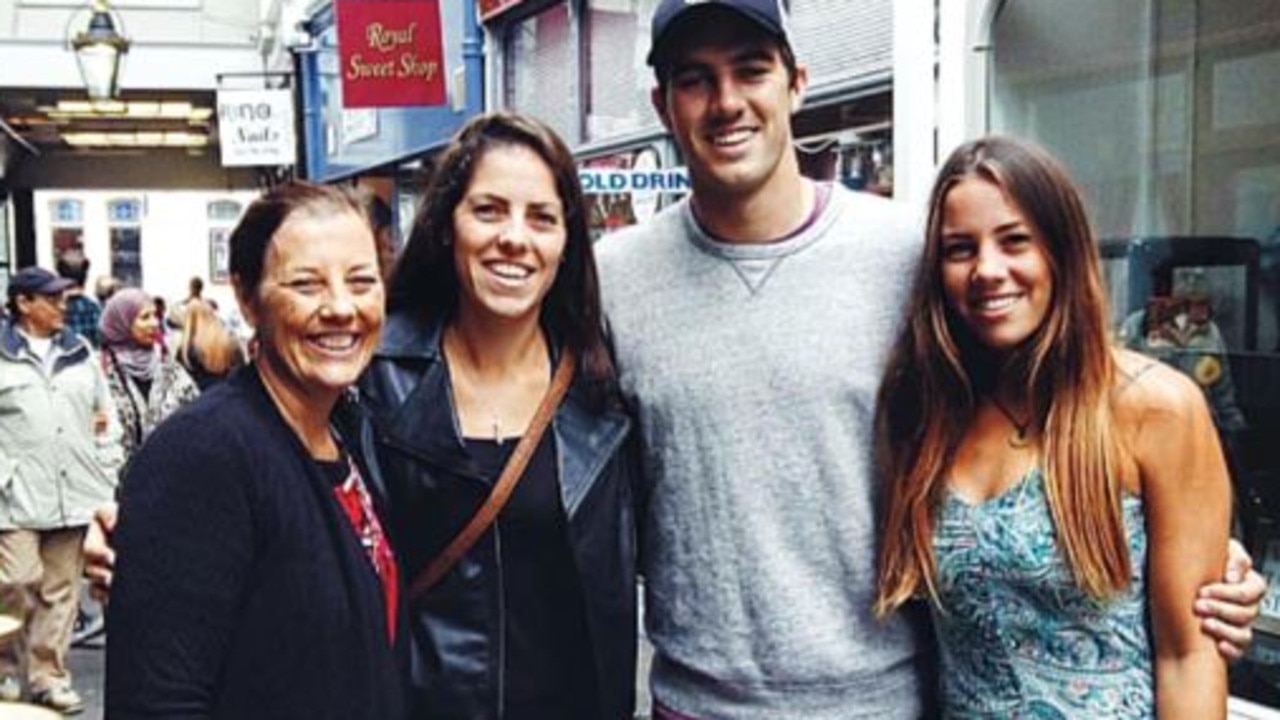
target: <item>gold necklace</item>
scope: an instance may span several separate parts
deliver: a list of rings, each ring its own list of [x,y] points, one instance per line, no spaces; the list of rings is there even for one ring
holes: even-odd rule
[[[1029,432],[1031,419],[1020,422],[1008,408],[996,397],[993,394],[990,399],[997,409],[1001,412],[1014,428],[1015,432],[1008,437],[1006,441],[1011,448],[1018,449],[1026,448],[1030,445]]]

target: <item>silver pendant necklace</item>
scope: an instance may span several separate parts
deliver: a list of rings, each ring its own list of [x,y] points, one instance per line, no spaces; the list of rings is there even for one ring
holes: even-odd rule
[[[505,439],[502,433],[500,420],[496,409],[491,409],[491,416],[493,436],[493,440],[500,445],[504,443]]]

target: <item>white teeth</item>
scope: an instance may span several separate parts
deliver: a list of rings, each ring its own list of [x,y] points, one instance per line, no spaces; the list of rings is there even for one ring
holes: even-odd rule
[[[324,348],[329,350],[340,351],[349,349],[355,346],[357,341],[356,336],[345,334],[343,335],[327,335],[315,338],[314,342]]]
[[[974,304],[979,310],[988,311],[997,311],[1009,307],[1019,300],[1020,296],[1004,296],[989,298],[984,298],[976,300]]]
[[[732,145],[745,140],[750,136],[752,130],[746,129],[735,129],[714,136],[713,141],[716,146],[725,146]]]
[[[492,263],[487,266],[490,271],[499,276],[508,279],[524,279],[528,277],[532,274],[532,270],[523,266],[507,263]]]

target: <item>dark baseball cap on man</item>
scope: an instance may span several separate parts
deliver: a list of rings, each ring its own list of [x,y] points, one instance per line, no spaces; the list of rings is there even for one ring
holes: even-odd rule
[[[646,60],[649,65],[657,66],[663,44],[669,37],[670,31],[687,13],[704,8],[716,7],[734,11],[755,23],[790,48],[786,15],[779,0],[663,0],[653,14],[651,29],[651,49]]]
[[[22,269],[10,277],[7,291],[10,298],[20,295],[53,295],[60,294],[73,285],[73,281],[58,276],[46,269],[34,266],[30,266]]]

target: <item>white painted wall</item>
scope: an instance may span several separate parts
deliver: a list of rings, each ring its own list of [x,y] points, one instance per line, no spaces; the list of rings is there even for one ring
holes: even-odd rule
[[[996,0],[900,0],[894,3],[894,120],[895,196],[913,202],[926,201],[937,167],[957,145],[987,132],[986,110],[987,54],[991,18],[1000,3]]]
[[[933,38],[935,0],[897,0],[893,5],[893,91],[894,198],[921,205],[928,197],[937,160],[934,153],[935,122],[937,117],[935,83],[934,79],[936,50]]]
[[[87,191],[35,191],[34,207],[38,265],[53,269],[53,225],[51,221],[51,200],[76,199],[83,202],[83,241],[85,252],[91,263],[88,283],[91,288],[97,276],[110,273],[110,253],[107,202],[134,197],[142,201],[141,234],[143,289],[170,302],[186,297],[188,281],[194,275],[205,279],[205,296],[214,299],[222,310],[234,307],[235,299],[229,284],[214,284],[209,277],[210,250],[209,231],[212,226],[226,223],[211,223],[207,218],[207,204],[217,200],[233,200],[245,207],[259,194],[254,191],[229,191],[223,192],[156,190],[133,190]]]
[[[988,132],[986,86],[990,28],[993,16],[1000,4],[997,0],[943,0],[939,3],[938,28],[938,105],[937,122],[939,162],[961,143],[980,136]]]

